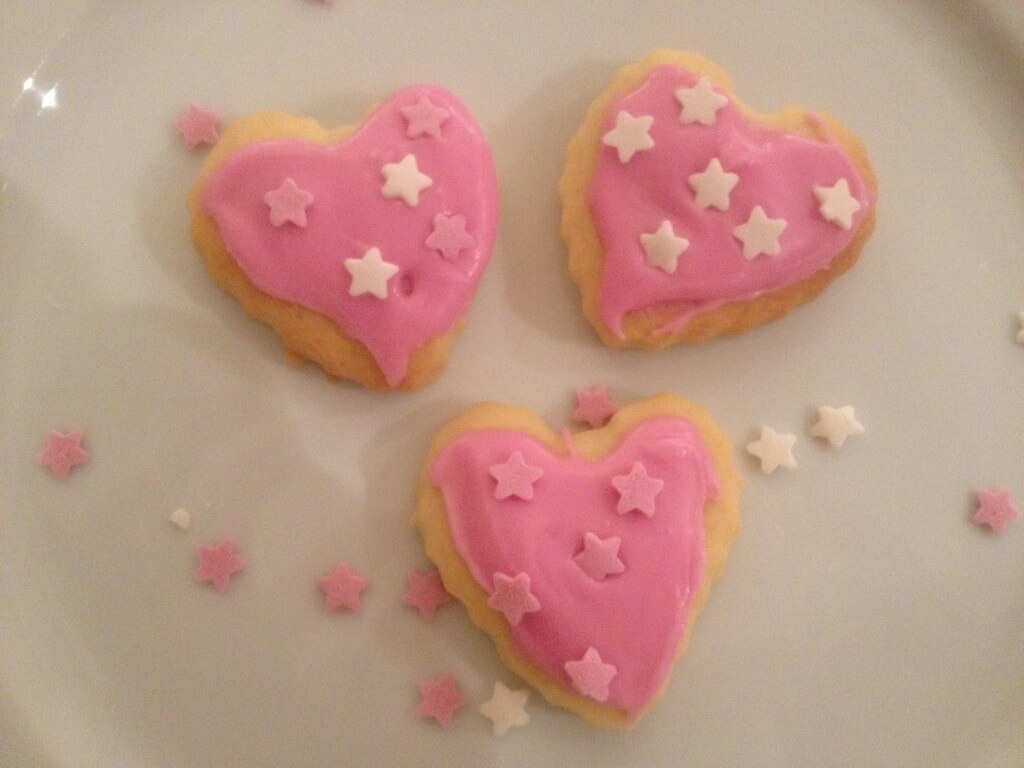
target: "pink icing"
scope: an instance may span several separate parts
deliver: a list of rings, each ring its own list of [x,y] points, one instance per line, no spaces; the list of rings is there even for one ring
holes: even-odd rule
[[[495,170],[488,145],[473,117],[457,98],[440,87],[422,85],[401,89],[377,108],[345,141],[328,147],[292,138],[252,144],[231,155],[208,179],[202,194],[202,209],[214,219],[228,251],[255,286],[270,295],[323,314],[335,322],[343,333],[366,344],[391,387],[406,377],[410,353],[430,339],[448,332],[467,309],[490,258],[497,222],[497,190]],[[349,296],[352,275],[343,267],[346,259],[361,258],[370,248],[378,248],[384,260],[400,267],[384,301],[372,295]],[[267,214],[266,192],[277,188],[289,177],[317,202],[307,210],[306,227],[274,227]],[[416,206],[382,195],[384,164],[398,163],[409,154],[433,183],[421,192]],[[426,244],[438,215],[464,217],[466,233],[473,239],[448,259]],[[402,108],[418,105],[422,98],[451,114],[439,127],[439,138],[428,134],[407,137],[408,122]]]
[[[637,310],[667,303],[675,305],[679,314],[663,331],[677,331],[694,315],[732,301],[751,299],[804,279],[826,267],[850,241],[876,198],[838,143],[818,141],[750,124],[743,120],[731,100],[717,111],[714,124],[682,124],[675,90],[696,86],[698,75],[678,67],[666,65],[654,69],[640,88],[612,102],[604,115],[602,135],[613,128],[620,111],[654,117],[650,132],[655,146],[622,163],[613,147],[602,146],[588,198],[604,250],[604,268],[597,301],[602,320],[609,329],[621,336],[623,316]],[[744,223],[759,204],[770,217],[786,220],[778,255],[745,259],[734,229]],[[726,211],[698,207],[688,177],[706,170],[716,157],[726,172],[739,174]],[[673,274],[651,267],[645,260],[640,235],[654,233],[665,220],[670,221],[676,234],[690,241]],[[847,179],[852,194],[861,204],[848,231],[822,217],[814,187],[834,185],[840,178]]]
[[[703,510],[707,501],[717,495],[718,485],[710,456],[694,424],[679,417],[658,417],[638,424],[611,453],[595,463],[577,456],[557,457],[537,440],[511,430],[481,430],[465,433],[446,446],[430,468],[430,481],[442,491],[455,545],[476,581],[490,594],[495,573],[526,574],[540,610],[526,613],[509,630],[516,648],[569,689],[574,686],[565,664],[582,659],[590,647],[618,671],[609,686],[608,704],[636,713],[651,701],[664,683],[679,647],[704,566]],[[655,516],[617,514],[618,496],[611,482],[614,477],[628,474],[638,461],[664,481]],[[543,469],[543,482],[536,485],[533,500],[497,500],[488,467],[506,460],[513,451],[520,451],[528,463]],[[603,539],[620,538],[617,556],[629,566],[613,577],[597,580],[577,561],[588,533]]]

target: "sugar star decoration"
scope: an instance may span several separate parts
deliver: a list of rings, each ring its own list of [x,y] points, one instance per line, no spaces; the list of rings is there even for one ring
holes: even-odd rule
[[[409,206],[418,206],[420,192],[432,185],[432,179],[418,170],[416,157],[411,153],[406,155],[397,163],[388,163],[383,165],[382,172],[385,182],[382,188],[382,194],[387,198],[402,198]]]
[[[603,385],[590,389],[576,389],[577,405],[572,414],[572,419],[577,422],[587,424],[592,428],[598,428],[604,425],[617,410],[617,408],[608,396],[607,387]]]
[[[504,614],[510,625],[517,626],[521,621],[524,614],[540,610],[540,603],[530,590],[530,576],[523,571],[513,577],[496,571],[493,577],[493,590],[487,601],[487,605]]]
[[[185,508],[177,508],[168,516],[168,521],[181,530],[187,530],[191,524],[191,515]]]
[[[433,569],[423,572],[413,569],[408,572],[407,577],[408,587],[402,599],[403,604],[417,609],[424,619],[432,619],[439,607],[450,600],[450,596],[444,587],[438,571]]]
[[[374,247],[367,250],[362,258],[356,259],[345,259],[344,266],[353,278],[348,292],[352,296],[359,296],[369,293],[381,300],[386,299],[388,294],[387,283],[399,270],[398,266],[383,260],[379,249]]]
[[[221,591],[225,591],[229,588],[231,577],[244,568],[244,561],[235,551],[235,542],[231,539],[225,539],[211,547],[199,545],[196,550],[199,562],[195,575],[196,581],[209,582]]]
[[[67,477],[74,467],[86,464],[89,458],[88,454],[81,446],[84,435],[82,429],[75,429],[66,433],[51,431],[47,434],[43,448],[37,456],[37,460],[40,465],[48,468],[54,476],[62,479]]]
[[[480,713],[491,721],[495,736],[502,736],[512,728],[526,725],[529,721],[529,716],[524,709],[530,693],[526,690],[512,690],[499,681],[495,681],[492,697],[478,708]]]
[[[629,474],[613,477],[611,482],[620,495],[617,507],[618,514],[626,514],[632,511],[638,511],[648,517],[654,516],[655,508],[655,496],[664,488],[664,480],[650,477],[642,462],[635,462]]]
[[[734,228],[733,232],[735,237],[743,243],[743,255],[747,260],[751,260],[761,254],[766,254],[772,256],[779,255],[780,249],[779,238],[787,226],[787,222],[783,219],[769,219],[761,206],[755,206],[751,212],[746,222]]]
[[[621,163],[627,163],[636,152],[651,149],[655,143],[648,133],[653,123],[653,116],[643,116],[635,117],[624,111],[620,111],[617,116],[615,127],[602,137],[602,144],[616,148]]]
[[[779,467],[795,468],[797,463],[792,451],[796,441],[795,435],[776,432],[773,428],[762,426],[760,438],[746,446],[747,452],[760,459],[762,472],[766,475],[770,475]]]
[[[214,144],[218,141],[219,135],[217,127],[219,120],[219,114],[214,110],[205,109],[193,103],[189,103],[185,111],[174,121],[174,125],[181,135],[190,149],[194,149],[201,144]]]
[[[820,203],[819,212],[824,219],[835,224],[845,230],[849,230],[852,226],[853,214],[860,209],[861,204],[850,192],[847,179],[841,178],[831,187],[815,187],[814,192]]]
[[[1012,503],[1009,491],[1004,489],[996,490],[983,490],[976,491],[978,507],[972,518],[973,523],[980,525],[987,525],[995,534],[1002,534],[1009,523],[1019,515],[1019,511]]]
[[[722,211],[730,210],[730,193],[738,182],[739,178],[738,174],[725,172],[718,158],[712,158],[703,172],[693,174],[688,177],[688,184],[695,194],[695,204],[702,209],[712,206]]]
[[[421,701],[416,710],[416,715],[424,719],[433,718],[442,726],[446,728],[452,724],[456,712],[465,705],[466,699],[453,675],[446,673],[432,680],[428,679],[419,683],[419,689]]]
[[[564,666],[576,689],[583,695],[600,702],[607,701],[609,694],[609,684],[617,673],[617,668],[613,665],[604,663],[598,651],[591,646],[580,660],[567,662]]]
[[[865,432],[863,425],[858,422],[854,414],[853,406],[832,407],[828,406],[819,406],[818,411],[818,421],[809,429],[809,434],[814,437],[826,439],[834,449],[839,449],[850,435],[859,435]]]
[[[489,466],[489,473],[497,482],[495,490],[495,499],[502,500],[513,497],[528,501],[533,499],[534,493],[533,485],[543,474],[543,469],[527,464],[521,452],[517,450],[512,453],[506,462]]]
[[[1024,311],[1019,311],[1017,317],[1019,328],[1018,332],[1016,336],[1016,341],[1021,344],[1024,344]]]
[[[621,544],[621,537],[612,537],[603,539],[591,532],[586,532],[584,536],[584,550],[573,557],[579,567],[590,577],[596,581],[601,581],[611,575],[624,573],[625,567],[618,555]]]
[[[432,231],[425,241],[428,248],[439,251],[444,258],[450,261],[454,261],[462,250],[475,248],[476,240],[466,231],[466,217],[458,214],[450,216],[439,212],[434,218]]]
[[[687,239],[676,235],[670,221],[664,220],[655,233],[644,233],[640,235],[640,240],[645,253],[645,259],[648,265],[661,269],[667,273],[672,274],[677,270],[679,256],[686,251],[690,244]]]
[[[728,103],[727,97],[714,91],[711,81],[707,76],[702,76],[694,87],[677,89],[674,96],[682,107],[680,115],[680,123],[687,124],[697,122],[709,126],[714,124],[717,119],[717,111]]]
[[[342,607],[354,612],[358,612],[362,610],[361,594],[369,583],[367,578],[344,563],[338,563],[333,570],[318,579],[318,584],[323,593],[325,606],[328,611],[336,611]]]
[[[313,203],[313,195],[307,191],[299,188],[293,179],[289,177],[284,179],[278,188],[267,192],[264,196],[264,201],[269,207],[270,220],[273,226],[279,227],[288,222],[300,227],[307,227],[306,209]]]
[[[436,139],[441,139],[441,127],[451,116],[449,111],[434,104],[423,95],[416,104],[409,105],[401,108],[401,112],[407,123],[406,134],[407,138],[416,138],[424,135],[428,135]]]

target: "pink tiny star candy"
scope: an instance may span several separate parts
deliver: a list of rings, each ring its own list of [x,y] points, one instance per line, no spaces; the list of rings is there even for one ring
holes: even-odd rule
[[[995,534],[1002,534],[1009,523],[1019,515],[1019,511],[1012,503],[1009,491],[1005,489],[995,490],[979,489],[977,495],[978,507],[972,518],[973,523],[980,525],[987,525]]]
[[[466,217],[458,214],[450,216],[439,212],[433,219],[433,230],[426,240],[427,247],[440,252],[444,258],[450,261],[455,260],[463,249],[470,249],[476,246],[476,241],[466,230]]]
[[[81,446],[84,435],[82,429],[76,429],[66,433],[52,431],[48,432],[43,448],[36,458],[39,464],[50,469],[53,475],[61,479],[66,478],[73,468],[87,463],[89,458],[88,454]]]
[[[401,108],[401,112],[407,123],[406,134],[407,138],[415,138],[424,135],[428,135],[436,139],[441,139],[441,127],[451,116],[449,111],[435,105],[424,96],[415,104],[409,105]]]
[[[648,517],[654,516],[655,508],[655,496],[664,488],[664,480],[650,477],[641,462],[635,462],[629,474],[613,477],[611,482],[620,495],[617,510],[619,514],[626,514],[632,511],[638,511]]]
[[[609,694],[609,684],[617,673],[617,668],[613,665],[604,663],[596,649],[591,646],[580,660],[566,662],[565,669],[579,693],[600,702],[607,701]]]
[[[527,464],[521,452],[517,450],[512,453],[506,462],[489,466],[489,473],[497,482],[495,490],[495,499],[502,500],[512,497],[517,497],[523,500],[532,500],[534,496],[533,484],[543,475],[543,469]]]
[[[189,103],[185,111],[174,121],[174,125],[184,139],[189,148],[193,149],[202,144],[215,144],[219,138],[218,128],[219,114],[214,110],[205,109],[193,103]]]
[[[407,573],[408,588],[403,597],[403,604],[417,609],[425,619],[431,619],[439,607],[448,601],[450,597],[441,580],[439,572],[435,569],[422,572],[412,569]]]
[[[199,545],[196,550],[199,562],[195,575],[197,581],[212,583],[217,589],[224,591],[228,589],[232,575],[244,569],[244,561],[235,551],[235,541],[231,539],[223,539],[212,547]]]
[[[324,594],[325,607],[329,611],[335,611],[342,607],[354,612],[361,612],[361,594],[369,583],[367,578],[344,563],[339,563],[334,569],[319,579],[318,583]]]
[[[584,538],[584,550],[572,558],[586,574],[596,581],[600,581],[611,575],[624,573],[625,567],[618,555],[621,544],[621,537],[610,537],[603,539],[591,532],[586,532]]]
[[[592,389],[576,389],[577,405],[572,415],[573,420],[579,423],[586,423],[592,428],[598,428],[604,425],[618,409],[609,398],[606,386],[599,386]]]
[[[487,601],[488,605],[504,614],[510,625],[515,626],[520,623],[524,614],[540,610],[540,603],[530,590],[531,577],[523,571],[513,577],[496,571],[493,576],[493,590]]]
[[[466,699],[453,675],[449,673],[445,673],[434,679],[423,680],[418,684],[421,700],[416,710],[416,715],[424,719],[433,718],[442,726],[446,728],[452,724],[456,712],[466,704]]]
[[[313,195],[307,191],[299,188],[293,179],[289,177],[284,179],[278,188],[267,192],[264,196],[264,201],[270,208],[269,214],[271,222],[275,227],[279,227],[288,222],[300,227],[306,227],[307,223],[306,210],[313,202]]]

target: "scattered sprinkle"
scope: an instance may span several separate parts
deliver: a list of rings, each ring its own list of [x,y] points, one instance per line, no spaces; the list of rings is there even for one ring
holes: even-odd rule
[[[747,452],[760,459],[762,472],[766,475],[770,475],[779,467],[795,468],[797,463],[792,450],[796,441],[795,435],[784,433],[779,433],[767,426],[762,426],[760,439],[749,443],[746,447]]]
[[[191,150],[202,144],[215,144],[219,137],[218,127],[219,115],[217,111],[210,109],[205,109],[193,103],[189,103],[184,111],[174,122],[174,126],[182,136],[186,144]]]
[[[811,436],[825,439],[835,449],[839,449],[850,435],[859,435],[865,432],[863,425],[858,422],[854,414],[853,406],[832,407],[828,406],[819,406],[818,411],[818,420],[808,431]]]
[[[342,607],[354,612],[360,612],[362,607],[361,600],[361,594],[368,585],[368,580],[365,576],[349,567],[345,562],[336,565],[334,569],[319,579],[318,583],[324,594],[325,607],[329,611],[335,611]]]
[[[510,728],[525,726],[529,721],[529,716],[524,709],[530,693],[526,690],[512,690],[498,680],[494,685],[493,696],[479,708],[479,712],[492,722],[493,729],[495,736],[503,736]]]
[[[618,409],[608,396],[607,386],[602,385],[591,389],[576,389],[577,406],[572,415],[572,419],[579,423],[586,423],[592,428],[598,428],[604,425]]]
[[[412,569],[407,573],[408,588],[403,597],[403,604],[417,609],[425,619],[432,619],[438,608],[450,600],[450,596],[444,587],[437,569],[432,569],[422,572]]]
[[[1019,511],[1012,503],[1009,490],[1004,489],[994,490],[980,489],[976,491],[978,507],[972,518],[973,522],[978,525],[987,525],[995,534],[1002,534],[1010,522],[1019,516]]]
[[[168,517],[169,522],[182,530],[187,530],[191,524],[191,515],[185,508],[177,508]]]
[[[44,446],[36,458],[39,464],[50,469],[53,475],[61,479],[66,478],[74,467],[86,464],[89,459],[88,453],[83,449],[81,444],[84,436],[82,429],[75,429],[66,433],[51,431],[47,434]]]
[[[209,582],[222,591],[226,591],[230,584],[231,577],[244,568],[244,561],[235,551],[235,542],[231,539],[224,539],[211,547],[200,545],[196,549],[199,562],[195,575],[196,580],[203,582]]]
[[[423,680],[419,684],[419,690],[421,697],[421,701],[416,710],[416,715],[424,719],[433,718],[442,726],[446,728],[452,724],[456,712],[463,707],[466,701],[465,697],[453,675],[449,673],[445,673],[434,679]]]

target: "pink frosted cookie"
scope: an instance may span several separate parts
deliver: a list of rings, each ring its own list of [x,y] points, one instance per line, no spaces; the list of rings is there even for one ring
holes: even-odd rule
[[[655,348],[678,342],[700,342],[724,333],[739,333],[779,317],[819,294],[829,282],[853,265],[874,226],[877,183],[862,143],[832,117],[790,107],[771,114],[755,113],[734,96],[729,76],[715,64],[692,52],[654,51],[638,63],[623,68],[592,104],[581,127],[568,146],[566,167],[559,188],[563,206],[562,231],[568,247],[570,271],[582,294],[584,314],[607,345]]]
[[[402,89],[371,110],[359,125],[327,130],[311,119],[268,111],[232,122],[208,156],[189,201],[192,238],[215,280],[253,316],[275,328],[290,358],[312,360],[333,376],[351,379],[373,389],[414,390],[436,377],[444,366],[459,326],[490,259],[497,223],[496,175],[489,147],[478,125],[462,103],[443,88],[424,85]]]
[[[415,519],[430,559],[438,566],[446,589],[465,605],[473,622],[492,638],[504,663],[550,701],[604,727],[629,727],[659,696],[716,579],[721,575],[729,549],[739,529],[738,498],[741,484],[728,439],[701,408],[676,395],[664,394],[620,408],[606,426],[573,435],[555,433],[534,413],[507,405],[485,404],[474,407],[439,431],[420,476]]]

